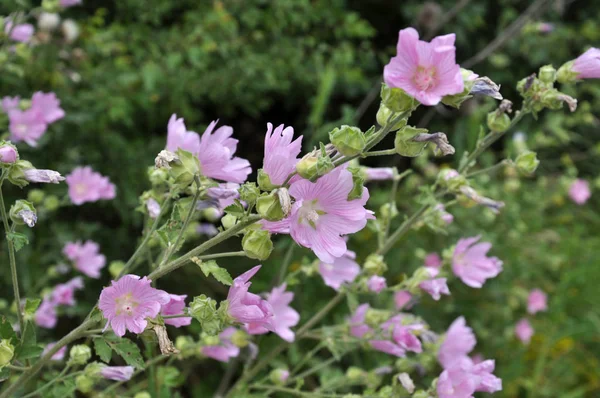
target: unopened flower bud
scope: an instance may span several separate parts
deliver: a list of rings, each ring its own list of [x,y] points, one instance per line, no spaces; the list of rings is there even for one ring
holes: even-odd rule
[[[193,338],[189,336],[177,336],[175,342],[175,346],[178,350],[183,351],[184,351],[188,348],[189,348],[195,345]]]
[[[525,151],[519,155],[516,159],[516,164],[518,171],[525,175],[529,175],[534,173],[538,166],[540,162],[537,158],[536,153],[531,151]]]
[[[381,95],[382,103],[393,112],[401,113],[406,112],[412,111],[417,107],[419,103],[414,98],[410,96],[400,88],[392,88],[388,86],[384,83],[382,84]]]
[[[286,217],[291,209],[291,199],[286,188],[280,188],[268,194],[264,194],[257,199],[256,206],[258,214],[263,218],[269,221],[278,221]]]
[[[43,206],[46,210],[50,211],[54,211],[58,209],[60,206],[60,201],[58,197],[54,195],[49,195],[44,199]]]
[[[254,229],[256,230],[251,230],[246,233],[242,240],[242,246],[245,254],[250,258],[260,260],[266,260],[270,255],[273,249],[273,244],[269,232],[261,229]]]
[[[446,135],[443,133],[439,132],[431,134],[425,133],[417,134],[413,139],[414,142],[430,142],[436,145],[437,149],[442,156],[455,154],[455,149],[449,142]]]
[[[305,179],[314,180],[314,179],[324,175],[333,169],[334,165],[329,155],[333,148],[332,146],[324,146],[322,143],[319,150],[316,149],[305,155],[296,165],[296,170],[299,175]]]
[[[460,187],[460,192],[468,198],[478,204],[487,207],[495,213],[498,213],[500,209],[504,207],[504,202],[492,200],[492,199],[485,197],[481,195],[472,188],[466,185]]]
[[[269,176],[263,169],[259,169],[258,172],[257,182],[261,190],[266,191],[270,191],[276,188],[277,188],[277,186],[272,184]]]
[[[0,341],[0,369],[4,368],[5,366],[9,364],[12,359],[14,355],[14,346],[11,344],[9,339],[3,339],[1,340]]]
[[[17,151],[15,146],[9,143],[5,142],[0,145],[0,166],[5,166],[10,165],[14,163],[19,159],[19,155]]]
[[[20,225],[26,225],[30,228],[34,226],[37,221],[37,217],[36,210],[32,203],[25,200],[17,200],[14,205],[10,207],[9,215],[11,219],[15,224]]]
[[[85,394],[90,393],[93,389],[95,383],[95,379],[91,377],[82,374],[78,376],[77,376],[75,380],[76,389],[81,392]]]
[[[397,153],[403,156],[410,157],[415,157],[421,154],[423,150],[427,145],[427,142],[422,142],[414,141],[415,137],[420,134],[424,134],[429,131],[426,129],[417,128],[412,126],[405,126],[396,132],[395,143],[395,148]]]
[[[378,124],[383,127],[389,122],[391,123],[400,113],[396,113],[391,111],[385,104],[381,103],[378,111],[376,115],[376,119]],[[405,126],[407,122],[407,118],[404,118],[395,123],[393,126],[389,127],[389,131],[395,131]]]
[[[169,174],[166,168],[159,168],[151,167],[151,165],[148,169],[148,177],[150,181],[153,186],[157,186],[163,184],[167,182]]]
[[[549,109],[553,109],[557,110],[562,108],[564,103],[568,105],[570,112],[574,112],[577,108],[578,101],[574,98],[556,90],[552,89],[553,90],[547,90],[542,96],[541,101],[542,105],[548,107]]]
[[[569,61],[561,66],[557,72],[556,78],[559,83],[564,84],[573,83],[577,81],[579,73],[573,69],[574,61]]]
[[[364,270],[366,274],[371,275],[382,275],[388,268],[383,256],[375,254],[370,254],[366,259],[364,265]]]
[[[276,385],[284,385],[288,379],[290,374],[291,373],[287,370],[283,369],[275,369],[270,372],[269,377],[272,383]]]
[[[218,315],[217,306],[217,302],[213,299],[202,294],[202,295],[194,297],[194,299],[189,306],[189,314],[193,317],[200,323],[203,331],[209,335],[214,336],[220,332],[222,324],[221,320]]]
[[[82,365],[87,363],[91,357],[91,350],[89,346],[83,345],[74,345],[70,351],[70,355],[69,364],[74,365]]]
[[[546,66],[542,66],[539,70],[538,77],[541,82],[552,85],[556,80],[557,71],[556,70],[552,65],[544,65]]]
[[[397,174],[395,168],[389,167],[378,167],[372,168],[368,167],[364,167],[360,169],[365,177],[365,181],[377,181],[392,180]]]
[[[179,149],[176,154],[179,160],[176,162],[169,163],[171,167],[169,171],[170,176],[174,179],[175,184],[181,188],[186,188],[194,181],[194,177],[200,173],[200,164],[198,159],[196,156],[189,152]]]
[[[223,226],[224,229],[227,230],[233,227],[237,222],[237,217],[231,214],[227,214],[221,218],[221,222]]]
[[[336,128],[329,133],[329,137],[331,142],[340,153],[345,156],[354,156],[362,153],[366,145],[366,141],[364,133],[359,128],[345,125],[343,125],[339,128]]]
[[[347,369],[346,374],[346,378],[347,378],[352,381],[357,381],[364,380],[366,373],[363,369],[353,366],[352,366]]]
[[[121,272],[125,267],[126,264],[122,261],[112,261],[109,265],[108,270],[109,268],[109,272],[113,278],[113,279],[117,279]]]
[[[254,204],[259,196],[260,195],[260,191],[255,182],[247,182],[242,185],[239,190],[240,199],[248,204],[249,206]]]
[[[500,112],[496,110],[488,113],[487,118],[487,126],[491,131],[501,133],[506,131],[510,126],[511,120],[509,116],[504,112]]]

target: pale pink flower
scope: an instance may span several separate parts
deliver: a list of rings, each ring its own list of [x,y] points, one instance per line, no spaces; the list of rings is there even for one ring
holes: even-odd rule
[[[53,291],[51,296],[51,300],[57,305],[61,305],[72,306],[76,303],[74,295],[76,290],[80,290],[84,288],[83,278],[79,277],[76,277],[65,283],[56,285]]]
[[[116,190],[115,185],[111,183],[108,177],[103,176],[99,173],[95,171],[89,166],[75,168],[70,174],[66,176],[66,181],[69,187],[69,196],[72,202],[76,205],[80,205],[87,202],[94,202],[100,200],[107,200],[115,198],[116,194]]]
[[[67,347],[68,346],[62,346],[55,354],[54,353],[50,359],[53,361],[58,361],[63,360],[66,353]],[[54,343],[48,343],[44,349],[42,353],[42,356],[46,355],[56,344],[56,342],[52,342]]]
[[[596,48],[590,48],[576,59],[575,59],[571,70],[578,74],[577,78],[583,79],[596,78],[600,78],[600,49]]]
[[[367,282],[367,286],[369,290],[376,293],[379,293],[388,286],[385,278],[380,276],[374,275],[369,278]]]
[[[482,392],[493,393],[502,390],[502,380],[492,374],[496,363],[492,360],[486,360],[476,365],[469,357],[461,357],[442,373],[438,379],[437,390],[439,398],[471,398],[473,393],[477,391]]]
[[[18,158],[18,154],[14,147],[10,145],[4,145],[0,147],[0,162],[5,163],[14,163],[16,162]]]
[[[523,318],[515,325],[515,334],[519,340],[520,340],[525,344],[529,344],[530,341],[534,333],[534,330],[530,323],[527,319]]]
[[[125,334],[126,329],[137,334],[141,334],[145,329],[148,322],[145,318],[154,318],[159,314],[162,305],[166,305],[170,300],[169,294],[163,291],[151,287],[151,280],[146,277],[140,278],[139,276],[129,274],[122,277],[117,281],[112,281],[110,286],[103,289],[100,295],[98,307],[102,311],[104,318],[108,320],[105,329],[110,325],[115,334],[121,337]]]
[[[41,118],[45,123],[50,124],[55,122],[65,116],[65,112],[60,106],[60,101],[53,92],[45,93],[39,91],[34,93],[31,100],[31,109],[34,109],[39,112]]]
[[[409,308],[408,304],[409,304],[412,298],[412,296],[410,292],[403,290],[399,290],[401,291],[397,291],[394,295],[394,301],[397,309],[401,309],[405,307]]]
[[[401,320],[401,316],[396,316],[381,325],[384,336],[389,335],[389,339],[383,340],[373,340],[369,341],[370,345],[377,350],[392,355],[400,357],[404,357],[408,351],[418,353],[422,352],[422,346],[420,340],[413,334],[412,330],[416,330],[421,329],[421,325],[402,325]]]
[[[18,24],[13,27],[13,21],[6,21],[5,24],[4,30],[6,34],[10,34],[10,38],[15,41],[24,43],[29,42],[35,31],[34,26],[30,24]]]
[[[33,147],[37,147],[37,141],[43,136],[47,129],[47,125],[38,110],[31,108],[24,111],[17,109],[10,110],[8,113],[9,121],[10,140],[16,143],[23,141]]]
[[[348,196],[353,187],[352,174],[343,167],[339,167],[314,182],[302,179],[291,184],[289,191],[290,195],[296,200],[292,208],[290,219],[290,234],[295,241],[302,246],[312,249],[319,259],[325,263],[332,264],[336,258],[343,256],[347,250],[346,243],[342,236],[360,231],[366,226],[367,220],[371,215],[364,207],[369,197],[368,191],[365,187],[360,198],[348,201]]]
[[[27,181],[35,183],[50,183],[57,184],[65,180],[65,177],[61,176],[61,174],[53,170],[37,169],[28,169],[23,171],[24,176]]]
[[[261,326],[270,331],[274,331],[273,318],[273,309],[270,303],[262,299],[258,295],[247,292],[251,284],[250,280],[262,266],[258,265],[234,279],[232,286],[230,288],[227,299],[229,304],[227,309],[228,313],[235,321],[246,324],[249,329],[256,328]]]
[[[267,122],[267,131],[265,139],[265,150],[263,162],[263,170],[269,177],[271,184],[278,186],[282,185],[290,174],[295,171],[295,167],[298,160],[298,156],[301,150],[302,140],[302,135],[293,141],[294,129],[288,126],[284,130],[284,124],[280,125],[273,130],[273,125]]]
[[[219,334],[220,343],[218,345],[206,346],[202,347],[202,354],[206,356],[222,362],[228,362],[232,358],[239,356],[240,351],[239,347],[238,347],[232,343],[231,338],[236,332],[236,328],[232,327],[228,327]]]
[[[444,206],[443,204],[439,204],[435,206],[435,210],[438,212],[439,216],[443,222],[444,221],[448,225],[452,223],[454,219],[454,216],[446,211]]]
[[[451,34],[436,37],[430,42],[421,41],[416,30],[412,28],[407,28],[400,31],[397,47],[397,56],[392,58],[384,69],[384,80],[387,85],[394,88],[400,88],[423,104],[430,106],[438,104],[443,96],[461,93],[465,89],[459,65],[455,62],[455,35]]]
[[[427,254],[424,260],[424,266],[430,268],[439,268],[443,265],[442,258],[437,253],[433,252],[428,254]]]
[[[358,338],[362,338],[366,334],[372,332],[372,328],[365,324],[365,320],[366,314],[370,307],[369,304],[364,303],[358,306],[353,314],[349,320],[350,329],[351,335]]]
[[[287,284],[282,285],[274,288],[267,296],[266,301],[271,305],[273,313],[272,323],[274,332],[287,342],[293,342],[295,338],[295,334],[290,328],[298,324],[300,317],[299,313],[289,305],[294,297],[294,293],[290,292],[286,292]],[[250,334],[263,334],[269,331],[267,328],[260,324],[254,324],[254,326],[248,326],[247,329]]]
[[[540,289],[533,289],[529,294],[528,298],[527,309],[528,313],[533,314],[542,311],[546,311],[548,307],[547,306],[547,295]]]
[[[452,268],[455,275],[457,276],[467,285],[474,288],[481,288],[487,279],[495,277],[502,271],[502,261],[495,257],[487,257],[487,253],[492,247],[491,243],[486,242],[476,243],[480,240],[480,236],[459,240],[454,251]]]
[[[68,242],[63,249],[63,254],[72,261],[75,268],[89,277],[97,279],[100,277],[100,270],[105,266],[106,262],[105,256],[99,253],[100,248],[98,244],[90,240],[89,240],[82,244],[81,241],[73,242]]]
[[[447,369],[452,366],[453,362],[465,356],[472,351],[476,344],[476,338],[471,328],[467,326],[464,317],[460,316],[450,325],[443,342],[440,347],[438,354],[438,360],[446,370]]]
[[[320,262],[318,268],[319,273],[323,279],[325,284],[337,291],[345,283],[352,283],[356,278],[360,272],[360,267],[354,260],[357,255],[353,252],[348,250],[342,257],[337,258],[330,264]]]
[[[21,98],[18,96],[12,97],[6,96],[4,97],[3,97],[1,102],[2,110],[6,113],[8,114],[11,110],[18,109],[19,109],[20,103]]]
[[[34,320],[37,325],[44,328],[51,329],[55,327],[58,319],[56,309],[56,304],[52,301],[51,297],[47,296],[43,300],[41,304],[34,315]]]
[[[394,178],[395,174],[394,169],[389,167],[384,167],[376,168],[364,167],[365,177],[366,175],[365,181],[375,181],[390,180]]]
[[[155,199],[151,198],[149,198],[146,202],[146,207],[148,214],[150,218],[156,219],[160,213],[161,209],[160,205]]]
[[[447,278],[437,278],[435,279],[431,279],[420,283],[419,287],[426,292],[431,295],[431,296],[436,302],[440,299],[442,294],[446,295],[450,295],[449,289],[447,285]]]
[[[100,370],[99,374],[105,379],[117,381],[126,381],[130,380],[133,374],[134,370],[133,366],[105,366]]]
[[[495,370],[495,360],[485,360],[481,362],[476,364],[469,358],[466,359],[470,361],[470,365],[472,365],[471,372],[475,375],[479,377],[479,382],[476,388],[476,391],[491,393],[497,392],[502,390],[502,380],[491,373]]]
[[[585,204],[591,196],[591,192],[587,181],[582,179],[576,179],[570,186],[568,192],[569,196],[576,204],[581,205]]]
[[[200,146],[200,136],[195,132],[191,131],[187,131],[183,118],[177,118],[177,114],[173,114],[169,120],[168,124],[168,128],[166,149],[172,152],[176,152],[178,148],[196,155],[198,154]]]
[[[184,308],[186,307],[185,300],[188,295],[179,295],[169,294],[170,299],[168,303],[163,305],[161,311],[161,316],[180,315],[184,315]],[[177,327],[186,326],[191,324],[192,318],[190,317],[178,317],[176,318],[172,318],[164,319],[164,323]]]
[[[59,3],[61,7],[66,8],[74,6],[82,3],[82,0],[60,0]]]
[[[262,220],[258,222],[261,224],[262,229],[266,230],[274,234],[290,234],[290,218],[285,218],[278,221],[270,222],[272,221]]]

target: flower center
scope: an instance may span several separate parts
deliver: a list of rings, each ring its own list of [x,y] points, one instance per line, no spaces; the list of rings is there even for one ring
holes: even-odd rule
[[[19,124],[15,126],[15,132],[17,136],[22,136],[26,135],[28,129],[26,124]]]
[[[319,220],[320,216],[326,214],[323,210],[319,207],[316,199],[312,200],[303,202],[303,203],[299,210],[299,219],[300,223],[305,222],[310,225],[314,229],[316,229],[316,224]]]
[[[419,66],[415,72],[413,76],[413,82],[419,89],[423,91],[427,91],[435,85],[436,81],[436,72],[435,67],[429,67],[427,68]]]
[[[75,184],[74,191],[79,195],[83,195],[87,190],[87,185],[83,183],[78,183],[80,184]]]
[[[128,315],[132,315],[133,311],[139,304],[138,302],[134,301],[131,293],[122,296],[115,299],[116,305],[116,314],[119,315],[124,314]]]

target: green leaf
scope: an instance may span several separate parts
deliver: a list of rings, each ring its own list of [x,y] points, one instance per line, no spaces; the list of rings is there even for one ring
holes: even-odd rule
[[[11,241],[13,243],[15,251],[17,252],[22,248],[29,243],[28,239],[24,234],[15,232],[11,232],[7,234],[7,239]]]
[[[120,356],[124,359],[127,364],[136,368],[141,369],[145,368],[144,361],[139,348],[135,343],[130,340],[126,338],[117,338],[113,339],[105,339],[106,343]]]
[[[51,391],[52,397],[59,398],[73,397],[76,389],[75,379],[67,379],[59,383],[57,383],[53,386]]]
[[[231,286],[233,281],[229,273],[225,268],[219,267],[215,260],[211,260],[207,261],[203,261],[196,259],[199,261],[193,261],[197,263],[204,274],[207,277],[211,275],[218,281],[224,285]]]
[[[30,321],[25,322],[24,330],[22,336],[21,344],[15,349],[15,357],[22,360],[27,359],[39,357],[43,350],[43,348],[37,345],[37,343],[34,324]]]
[[[111,348],[103,338],[94,338],[93,341],[96,354],[98,355],[103,362],[108,363],[110,362],[112,355],[112,350]]]
[[[17,359],[22,360],[28,359],[37,358],[42,354],[43,350],[43,348],[37,345],[23,345],[25,346],[20,346],[18,350],[18,354],[16,356]]]
[[[25,315],[32,316],[34,315],[39,306],[41,302],[41,299],[26,299],[26,303],[24,309]]]
[[[164,225],[159,228],[156,232],[162,244],[166,247],[170,247],[174,245],[181,230],[183,224],[180,220],[171,218]]]
[[[0,338],[3,339],[10,339],[12,344],[16,344],[17,340],[17,338],[16,334],[13,329],[11,324],[3,315],[0,320]]]
[[[226,213],[234,216],[238,218],[243,217],[245,214],[245,210],[243,206],[240,201],[236,199],[234,204],[227,206],[224,210]]]

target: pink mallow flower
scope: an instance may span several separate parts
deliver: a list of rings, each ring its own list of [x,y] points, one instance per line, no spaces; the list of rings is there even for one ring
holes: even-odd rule
[[[63,254],[72,261],[75,268],[89,277],[97,279],[100,277],[100,270],[106,265],[106,257],[99,253],[99,245],[91,240],[89,240],[82,244],[81,241],[73,242],[68,242],[63,249]]]
[[[367,282],[367,286],[369,290],[376,293],[379,293],[388,286],[385,278],[380,276],[374,275],[369,278]]]
[[[352,174],[343,167],[339,167],[314,182],[302,179],[291,184],[289,192],[295,200],[290,217],[290,233],[293,239],[300,245],[311,249],[321,261],[330,264],[347,252],[346,243],[342,236],[358,232],[366,226],[367,220],[373,216],[364,207],[369,197],[368,191],[365,187],[360,198],[348,201],[348,196],[353,187]]]
[[[438,354],[438,360],[445,369],[449,369],[457,359],[467,356],[472,351],[476,344],[476,338],[471,328],[467,326],[464,317],[460,316],[450,325],[443,342],[440,347]]]
[[[422,346],[420,340],[414,335],[412,331],[421,329],[422,325],[417,324],[411,325],[402,325],[402,316],[398,315],[393,317],[381,325],[382,333],[383,337],[388,337],[384,340],[370,340],[369,344],[375,349],[382,352],[399,357],[404,357],[408,351],[418,353],[422,352]]]
[[[6,96],[2,98],[1,103],[2,110],[6,113],[10,112],[12,110],[19,109],[20,103],[21,98],[18,96],[12,97]]]
[[[349,320],[350,330],[351,335],[358,338],[361,338],[372,331],[372,328],[367,325],[365,321],[366,314],[370,307],[369,304],[364,303],[358,306],[353,314]]]
[[[222,331],[219,335],[220,344],[216,345],[206,346],[202,347],[202,354],[206,356],[222,362],[228,362],[232,358],[239,356],[240,351],[239,347],[233,344],[231,340],[232,336],[236,333],[237,329],[233,327],[228,327]]]
[[[184,308],[186,307],[185,300],[188,295],[179,295],[169,294],[170,299],[168,303],[162,306],[161,315],[165,316],[176,315],[184,315]],[[186,326],[191,324],[192,318],[190,317],[178,317],[176,318],[170,318],[164,319],[164,323],[177,327]]]
[[[495,277],[502,271],[502,261],[495,257],[487,257],[487,253],[492,247],[491,243],[486,242],[476,243],[480,240],[480,236],[459,240],[454,251],[452,268],[455,275],[457,276],[467,285],[474,288],[481,288],[487,279]]]
[[[51,297],[52,301],[57,305],[74,306],[76,302],[75,299],[75,291],[83,289],[84,285],[82,277],[76,277],[65,283],[56,285],[52,292]]]
[[[247,292],[251,284],[250,280],[262,266],[258,265],[235,278],[227,296],[228,306],[228,314],[236,321],[240,323],[247,324],[246,327],[250,330],[255,328],[262,327],[270,331],[275,331],[273,320],[273,309],[270,303],[255,294]]]
[[[405,307],[409,308],[409,305],[412,298],[412,296],[410,292],[403,290],[399,290],[401,291],[397,291],[394,295],[394,301],[397,309],[401,309]]]
[[[528,313],[533,314],[542,311],[546,311],[548,307],[547,306],[547,295],[540,289],[533,289],[529,294],[528,298],[527,309]]]
[[[496,363],[492,360],[487,360],[475,365],[469,357],[462,357],[453,363],[452,367],[443,371],[438,380],[437,387],[438,398],[472,398],[474,392],[482,392],[493,393],[502,390],[502,380],[492,374]]]
[[[51,329],[55,327],[58,319],[56,309],[56,304],[52,300],[50,296],[45,296],[41,304],[34,315],[34,319],[35,323],[39,326],[47,329]]]
[[[424,266],[430,268],[439,268],[441,267],[443,263],[441,258],[438,253],[433,252],[428,254],[427,254],[424,260]]]
[[[65,116],[65,112],[60,106],[60,101],[53,92],[45,93],[39,91],[34,93],[31,100],[31,108],[39,112],[41,118],[45,123],[50,124],[55,122]]]
[[[387,85],[394,88],[400,88],[423,104],[430,106],[438,104],[443,96],[461,93],[465,89],[459,65],[455,62],[455,34],[450,34],[436,37],[430,42],[421,41],[416,30],[412,28],[407,28],[400,31],[397,47],[397,56],[392,58],[384,68],[384,80]]]
[[[273,331],[283,339],[288,342],[294,342],[295,335],[291,328],[297,325],[300,319],[300,314],[289,305],[294,297],[294,293],[290,292],[286,292],[287,284],[282,285],[274,288],[267,296],[267,302],[271,305],[273,312],[273,317],[272,321],[273,327]],[[250,334],[264,334],[270,330],[260,324],[255,326],[248,326],[247,329]]]
[[[9,122],[10,140],[15,143],[20,142],[24,142],[33,147],[36,147],[39,139],[43,136],[47,129],[47,124],[43,119],[39,111],[33,108],[31,108],[24,111],[19,109],[13,109],[8,112]]]
[[[4,30],[6,34],[10,34],[10,38],[15,41],[24,43],[29,42],[35,31],[34,26],[30,24],[18,24],[13,27],[13,23],[14,22],[10,21],[5,22]]]
[[[130,380],[134,372],[134,368],[131,366],[104,366],[98,373],[105,379],[117,381],[126,381]]]
[[[84,167],[77,167],[70,174],[66,176],[66,181],[69,187],[69,196],[72,202],[76,205],[80,205],[87,202],[95,202],[99,200],[109,200],[115,198],[116,194],[116,190],[115,185],[111,183],[108,177],[103,176],[99,173],[94,171],[90,166]]]
[[[577,78],[582,79],[596,78],[600,78],[600,49],[596,48],[590,48],[576,59],[575,59],[571,70],[578,74]]]
[[[245,159],[234,157],[237,147],[238,140],[231,138],[234,130],[229,126],[222,126],[214,131],[217,121],[211,122],[200,138],[194,131],[187,131],[183,119],[177,119],[176,115],[172,115],[168,125],[167,145],[166,149],[173,152],[180,149],[190,152],[198,157],[202,174],[213,179],[237,183],[243,183],[251,172],[250,163]]]
[[[519,340],[525,344],[529,344],[530,341],[534,333],[534,330],[530,323],[527,319],[523,318],[515,325],[515,334]]]
[[[55,354],[54,353],[50,359],[53,361],[58,361],[63,360],[66,353],[67,347],[68,346],[62,346]],[[54,341],[53,343],[51,343],[47,344],[42,353],[42,357],[43,356],[51,350],[56,344]]]
[[[431,279],[420,283],[419,287],[426,292],[431,295],[431,296],[436,302],[440,299],[442,294],[445,295],[450,295],[449,289],[447,285],[447,278],[437,278],[435,279]]]
[[[345,283],[352,283],[356,278],[360,272],[360,266],[355,262],[356,254],[353,252],[348,250],[342,257],[335,258],[331,265],[321,261],[318,266],[318,270],[326,285],[337,291]]]
[[[290,174],[295,171],[295,167],[301,150],[302,140],[302,135],[293,141],[294,129],[288,126],[285,129],[283,124],[278,126],[273,131],[273,125],[267,122],[267,131],[265,139],[265,152],[263,162],[263,170],[269,177],[271,184],[278,186],[282,185]]]
[[[569,196],[576,204],[581,205],[585,204],[591,196],[591,192],[589,187],[589,183],[585,180],[581,179],[576,179],[570,186],[568,192]]]
[[[365,174],[365,181],[375,181],[390,180],[394,178],[395,174],[394,169],[389,167],[374,168],[365,167],[363,170]]]
[[[98,307],[102,311],[104,318],[108,320],[105,329],[110,325],[115,334],[121,337],[125,334],[126,329],[133,333],[140,334],[145,330],[148,322],[145,318],[155,318],[159,313],[162,306],[170,302],[170,295],[164,291],[151,287],[151,280],[146,277],[140,278],[139,276],[129,274],[122,277],[117,281],[112,281],[110,286],[103,289],[100,295]]]

